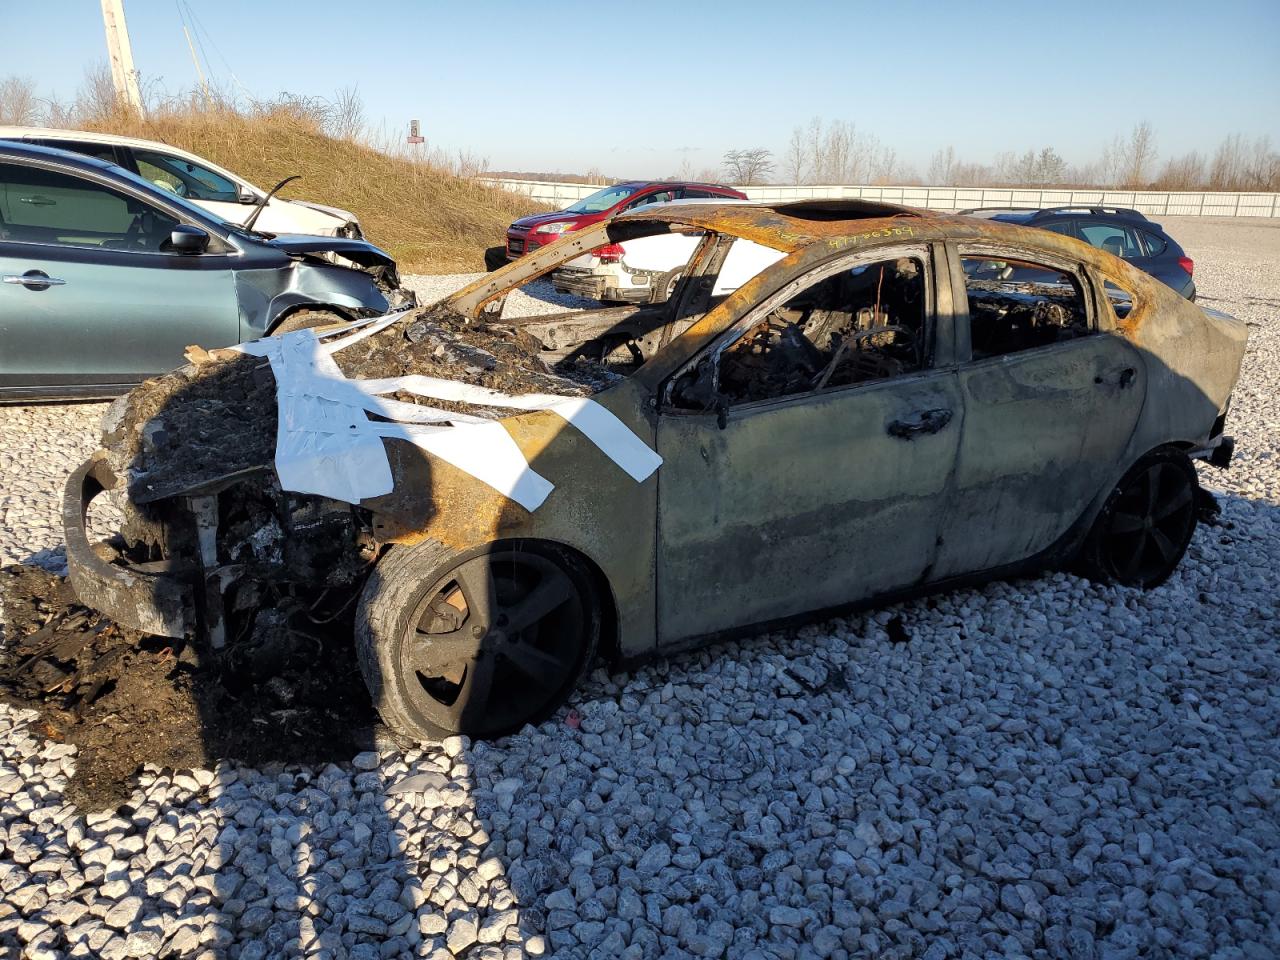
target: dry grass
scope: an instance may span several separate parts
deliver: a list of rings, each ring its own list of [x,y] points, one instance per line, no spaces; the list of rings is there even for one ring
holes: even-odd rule
[[[353,212],[360,220],[367,237],[397,259],[402,273],[439,273],[483,270],[483,250],[503,242],[506,227],[513,219],[543,208],[509,191],[477,185],[440,167],[388,155],[352,141],[325,135],[314,118],[284,108],[247,113],[228,108],[152,110],[145,118],[117,111],[83,123],[88,129],[164,142],[204,156],[266,190],[288,175],[301,174],[302,179],[283,188],[281,195],[336,206]]]

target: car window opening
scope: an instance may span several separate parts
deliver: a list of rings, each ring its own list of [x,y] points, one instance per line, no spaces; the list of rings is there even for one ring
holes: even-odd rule
[[[962,259],[968,300],[973,360],[977,360],[1021,351],[1077,338],[1091,333],[1084,296],[1078,280],[1071,274],[1052,267],[1015,259],[966,255]]]
[[[925,269],[920,259],[907,257],[861,265],[827,276],[791,297],[719,354],[718,361],[708,357],[676,385],[674,397],[679,406],[707,409],[720,404],[736,405],[900,376],[923,369],[927,358]],[[710,365],[718,362],[717,376],[712,377]]]
[[[738,238],[720,236],[681,224],[660,223],[637,235],[610,236],[613,242],[572,259],[547,275],[526,281],[517,287],[538,300],[546,297],[545,283],[549,278],[556,291],[598,301],[599,305],[531,318],[510,318],[523,336],[540,345],[542,358],[563,376],[591,381],[630,376],[667,344],[744,283],[783,257],[782,252]],[[729,245],[717,269],[703,266],[718,238]],[[690,297],[681,296],[686,278],[697,274],[698,286]]]
[[[154,253],[164,251],[177,219],[128,195],[101,184],[55,171],[16,165],[0,165],[0,177],[8,189],[1,192],[7,201],[0,204],[0,238],[22,243]]]
[[[1132,293],[1108,280],[1105,282],[1104,289],[1116,318],[1122,320],[1128,317],[1134,307],[1134,298]]]

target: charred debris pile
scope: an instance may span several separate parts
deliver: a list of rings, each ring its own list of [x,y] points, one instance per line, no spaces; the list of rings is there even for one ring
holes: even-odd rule
[[[131,778],[144,762],[175,769],[207,768],[221,758],[254,763],[318,763],[343,759],[371,745],[375,717],[354,658],[349,630],[315,630],[308,647],[275,648],[268,646],[222,658],[205,658],[194,645],[130,630],[79,604],[68,581],[37,568],[16,565],[0,570],[0,598],[5,614],[4,638],[0,645],[0,696],[14,706],[38,711],[33,730],[44,738],[76,745],[78,755],[67,798],[85,809],[115,807],[129,798]]]

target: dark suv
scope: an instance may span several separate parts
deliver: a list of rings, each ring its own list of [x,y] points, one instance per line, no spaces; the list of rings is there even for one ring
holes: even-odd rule
[[[736,189],[716,184],[673,181],[631,181],[603,188],[579,200],[567,208],[559,211],[531,215],[517,220],[507,229],[506,260],[514,260],[531,250],[559,239],[562,234],[587,226],[626,210],[631,210],[648,204],[681,199],[747,199],[746,195]]]
[[[1040,228],[1077,238],[1132,263],[1136,267],[1157,278],[1189,300],[1195,300],[1196,290],[1193,278],[1194,262],[1161,227],[1136,210],[1121,207],[1099,206],[1074,206],[1041,209],[1021,208],[980,208],[958,211],[963,214]]]

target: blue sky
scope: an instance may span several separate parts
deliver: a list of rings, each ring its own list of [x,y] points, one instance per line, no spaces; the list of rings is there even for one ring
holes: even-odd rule
[[[339,87],[357,85],[370,120],[398,133],[416,116],[431,144],[488,158],[491,169],[584,172],[593,166],[616,176],[673,174],[686,159],[694,169],[715,166],[726,149],[760,145],[781,153],[793,127],[814,117],[851,122],[896,150],[899,158],[923,172],[934,149],[951,144],[965,161],[987,161],[1001,151],[1052,146],[1071,163],[1089,161],[1115,135],[1146,119],[1156,128],[1160,159],[1192,149],[1211,150],[1225,134],[1267,135],[1280,147],[1280,4],[1274,0],[1139,4],[1083,0],[1067,3],[964,2],[832,3],[563,3],[492,0],[464,3],[219,0],[193,3],[209,72],[221,86],[265,97],[282,91],[331,97]],[[45,93],[72,96],[86,66],[106,60],[98,0],[6,1],[3,73],[32,77]],[[137,68],[172,92],[196,83],[175,0],[124,0]]]

